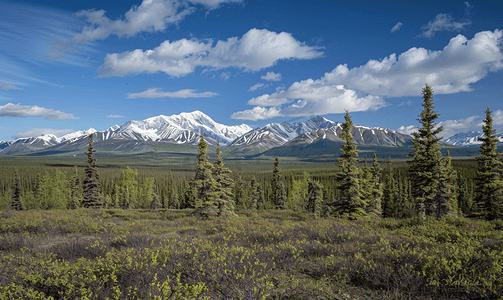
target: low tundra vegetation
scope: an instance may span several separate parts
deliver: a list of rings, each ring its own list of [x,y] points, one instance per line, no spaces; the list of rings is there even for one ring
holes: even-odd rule
[[[240,211],[235,217],[199,219],[188,210],[172,210],[162,211],[107,209],[101,210],[79,209],[70,211],[7,211],[0,214],[0,299],[419,299],[500,299],[503,295],[503,222],[460,218],[436,220],[404,219],[361,220],[355,221],[327,218],[315,218],[312,214],[289,211]]]

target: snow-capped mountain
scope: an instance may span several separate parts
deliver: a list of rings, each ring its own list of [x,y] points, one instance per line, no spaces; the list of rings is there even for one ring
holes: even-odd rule
[[[5,148],[9,146],[14,142],[12,141],[0,141],[0,151]]]
[[[358,125],[351,128],[351,133],[355,142],[359,145],[389,146],[396,147],[407,146],[412,144],[412,137],[409,135],[403,134],[393,130],[377,127],[367,127]],[[340,123],[328,128],[322,128],[305,133],[291,140],[284,145],[303,144],[310,144],[326,139],[336,142],[344,143],[344,141],[339,137],[342,130],[341,124]]]
[[[291,123],[287,122],[279,123],[273,123],[254,129],[245,124],[237,126],[228,126],[217,123],[205,114],[199,111],[168,116],[161,115],[140,121],[131,120],[121,126],[115,125],[103,131],[97,131],[92,128],[75,132],[59,137],[49,134],[38,137],[24,138],[2,144],[4,148],[0,148],[0,155],[19,153],[42,150],[57,152],[68,152],[86,149],[88,145],[88,135],[93,134],[94,147],[106,151],[117,151],[136,152],[151,151],[150,146],[154,143],[188,144],[196,146],[202,133],[209,144],[216,145],[217,141],[223,146],[235,146],[235,153],[243,153],[250,149],[265,150],[289,144],[310,144],[325,139],[342,142],[339,135],[342,130],[341,124],[331,121],[320,116],[314,117],[306,121]],[[353,137],[358,144],[388,146],[409,146],[412,137],[389,129],[373,127],[355,126],[352,130]]]
[[[483,143],[477,139],[480,137],[484,137],[484,134],[481,132],[470,131],[470,132],[463,133],[459,133],[444,140],[444,142],[449,143],[456,146],[463,146],[467,147],[470,146],[474,146],[482,144]],[[498,138],[500,143],[502,143],[503,141],[503,133],[496,133],[494,136]]]
[[[114,132],[113,138],[122,139],[128,139],[148,141],[168,141],[181,144],[186,143],[194,144],[198,142],[201,134],[222,144],[227,145],[240,136],[253,129],[245,124],[234,126],[228,126],[217,123],[205,114],[199,111],[195,111],[191,113],[183,113],[176,115],[166,116],[162,115],[146,119],[142,121],[128,121],[124,125]]]
[[[271,123],[248,132],[232,142],[231,146],[246,147],[253,147],[263,149],[268,149],[282,145],[304,133],[323,128],[328,128],[339,124],[319,116],[317,116],[304,122],[300,122],[290,123],[286,122],[280,123]]]

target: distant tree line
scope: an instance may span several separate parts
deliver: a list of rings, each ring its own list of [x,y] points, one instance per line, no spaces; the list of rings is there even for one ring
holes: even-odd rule
[[[34,183],[24,185],[17,170],[9,188],[4,193],[9,199],[9,207],[16,210],[31,209],[74,209],[80,207],[133,209],[193,209],[195,213],[203,217],[226,217],[235,215],[235,210],[286,209],[309,212],[318,217],[327,216],[355,219],[364,217],[385,218],[431,217],[436,218],[464,216],[491,220],[503,218],[503,165],[501,154],[497,152],[497,140],[492,124],[491,111],[487,108],[483,128],[484,136],[475,168],[459,166],[455,168],[449,154],[442,156],[440,141],[443,128],[435,122],[439,115],[434,109],[433,92],[427,84],[423,89],[423,109],[419,116],[420,127],[413,134],[411,160],[404,166],[393,166],[390,159],[384,164],[380,163],[375,154],[370,165],[365,155],[364,163],[358,161],[358,148],[349,130],[354,126],[347,110],[340,137],[345,142],[341,147],[342,154],[333,170],[291,171],[283,172],[280,167],[279,157],[275,158],[272,172],[233,174],[224,164],[218,143],[216,150],[216,160],[211,164],[207,154],[208,145],[202,134],[198,146],[197,161],[194,176],[188,176],[162,172],[148,176],[128,167],[121,170],[118,177],[111,176],[101,177],[93,154],[92,135],[89,136],[89,144],[84,175],[75,167],[70,173],[58,169],[44,174],[37,173]]]

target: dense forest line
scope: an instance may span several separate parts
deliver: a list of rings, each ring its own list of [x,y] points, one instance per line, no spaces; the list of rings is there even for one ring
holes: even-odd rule
[[[438,218],[445,216],[466,216],[489,219],[501,218],[503,213],[503,164],[496,150],[496,140],[492,126],[491,110],[487,109],[483,129],[486,138],[481,138],[480,156],[474,161],[451,161],[450,155],[442,156],[439,143],[442,127],[435,123],[438,113],[434,112],[433,93],[427,84],[423,91],[423,110],[420,115],[421,126],[414,136],[411,160],[407,162],[393,162],[374,156],[371,160],[357,161],[358,151],[350,132],[352,126],[351,117],[347,111],[341,137],[345,142],[341,148],[342,156],[332,169],[281,171],[279,157],[271,166],[272,172],[255,172],[251,171],[231,172],[225,165],[218,146],[215,163],[208,162],[207,143],[201,135],[195,172],[166,172],[160,169],[108,168],[98,168],[93,153],[92,134],[89,138],[88,160],[86,168],[56,168],[29,166],[12,166],[0,168],[0,209],[72,209],[80,207],[175,209],[192,208],[204,216],[233,214],[235,209],[290,209],[296,211],[309,211],[318,216],[332,216],[355,219],[367,216],[374,218],[387,217],[400,218],[432,216]]]

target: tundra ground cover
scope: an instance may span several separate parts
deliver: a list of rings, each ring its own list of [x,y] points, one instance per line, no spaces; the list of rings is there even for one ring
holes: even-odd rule
[[[190,215],[188,210],[159,211],[110,209],[106,210],[79,209],[68,211],[5,211],[0,218],[0,299],[262,299],[453,299],[498,299],[503,296],[503,223],[464,219],[428,220],[421,222],[415,219],[394,219],[349,221],[336,219],[316,219],[311,214],[288,211],[240,211],[238,218],[202,220]]]

